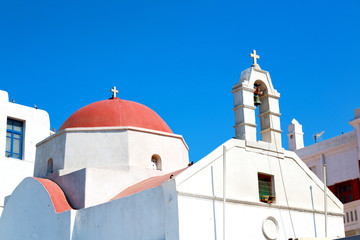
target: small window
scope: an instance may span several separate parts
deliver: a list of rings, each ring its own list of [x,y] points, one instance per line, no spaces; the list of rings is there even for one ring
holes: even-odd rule
[[[53,174],[53,160],[54,159],[50,158],[47,163],[47,175],[51,174],[52,172]]]
[[[258,177],[259,195],[259,199],[262,203],[263,202],[271,203],[275,201],[275,198],[273,190],[273,176],[264,174],[258,173]]]
[[[349,221],[349,215],[347,211],[346,215],[346,219],[348,223]]]
[[[152,154],[151,161],[151,168],[155,170],[162,170],[162,168],[161,159],[159,155],[155,154],[153,156]]]
[[[353,212],[351,211],[350,213],[351,221],[354,221],[353,216]]]
[[[22,155],[23,135],[23,122],[7,118],[7,126],[6,143],[6,147],[5,156],[20,159],[22,159]]]
[[[355,221],[359,220],[358,219],[357,214],[357,210],[355,210],[354,213],[355,217]]]

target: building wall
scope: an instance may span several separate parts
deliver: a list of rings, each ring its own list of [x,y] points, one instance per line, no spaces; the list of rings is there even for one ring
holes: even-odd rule
[[[226,240],[249,239],[265,239],[264,230],[269,237],[276,236],[278,239],[287,240],[291,238],[306,237],[319,237],[324,236],[324,215],[317,213],[294,211],[283,209],[274,209],[270,207],[260,207],[253,205],[236,203],[231,201],[226,203]],[[196,239],[219,240],[223,240],[223,203],[220,199],[216,200],[187,196],[179,196],[179,223],[180,240]],[[328,218],[328,236],[344,236],[339,230],[343,223],[341,218],[329,215]],[[278,222],[279,230],[271,226],[272,221],[267,218],[272,217]],[[187,211],[191,208],[194,211]]]
[[[338,136],[295,151],[308,167],[315,171],[315,174],[323,181],[323,161],[321,155],[323,154],[325,158],[325,162],[327,165],[327,184],[328,186],[351,179],[359,178],[359,166],[357,156],[357,143],[355,130]]]
[[[150,130],[135,128],[113,127],[109,128],[95,128],[67,129],[49,138],[38,144],[36,163],[35,176],[44,177],[47,175],[47,162],[51,157],[54,162],[54,171],[59,170],[64,170],[68,172],[75,171],[85,168],[97,168],[122,169],[132,167],[147,168],[151,169],[151,158],[153,154],[158,154],[161,158],[163,172],[170,172],[187,166],[188,162],[188,150],[186,145],[181,136],[173,134],[165,134]]]
[[[85,240],[112,239],[127,240],[131,239],[160,240],[166,239],[166,229],[172,230],[165,221],[167,216],[166,211],[171,210],[169,206],[165,207],[166,202],[163,187],[156,187],[130,196],[115,200],[93,207],[76,210],[71,210],[55,213],[54,204],[53,200],[45,188],[36,180],[32,178],[26,178],[18,187],[7,203],[4,213],[0,220],[0,239],[4,240],[21,239],[43,239],[66,240]]]
[[[295,151],[310,169],[323,181],[323,164],[325,160],[327,167],[327,184],[330,190],[337,194],[338,189],[337,185],[347,182],[351,183],[351,189],[350,193],[354,201],[344,203],[344,217],[343,224],[345,225],[346,237],[360,233],[360,217],[359,213],[360,209],[360,199],[359,176],[358,145],[358,141],[356,132],[357,130],[352,131],[327,140],[322,141]]]
[[[72,211],[68,211],[57,214],[55,212],[53,204],[49,194],[42,184],[33,178],[25,178],[16,189],[6,204],[4,211],[0,219],[0,239],[5,240],[30,239],[28,240],[37,239],[70,240],[71,234]]]
[[[162,188],[160,187],[144,191],[138,194],[120,199],[117,199],[98,206],[84,209],[77,211],[75,223],[73,227],[72,240],[80,240],[84,239],[88,240],[107,239],[117,239],[121,240],[136,239],[151,239],[158,240],[165,239],[165,202]]]
[[[0,216],[4,205],[4,197],[10,195],[14,189],[20,182],[24,178],[33,174],[35,157],[36,145],[39,142],[50,135],[50,122],[48,113],[42,110],[33,108],[10,102],[9,101],[7,92],[0,90]],[[9,118],[23,122],[23,141],[22,145],[23,149],[22,154],[22,160],[5,156],[6,142],[6,135],[7,119]]]
[[[268,217],[274,218],[278,222],[277,239],[286,239],[298,237],[324,237],[324,197],[323,184],[294,153],[277,148],[272,145],[261,142],[252,142],[233,139],[225,143],[227,147],[226,160],[226,197],[227,201],[226,208],[226,213],[228,221],[226,231],[228,239],[239,239],[246,238],[261,239],[265,236],[261,231],[263,222]],[[220,147],[176,177],[177,189],[179,193],[179,225],[180,239],[188,239],[194,231],[194,227],[198,228],[197,233],[198,237],[205,233],[207,239],[222,239],[222,212],[223,190],[223,151]],[[343,204],[327,189],[328,237],[344,236],[343,217]],[[273,184],[275,200],[272,204],[259,201],[258,173],[273,175]],[[273,223],[269,220],[266,226],[270,225],[270,234]],[[193,209],[192,213],[186,212],[189,208]],[[250,237],[257,234],[259,237]]]
[[[165,135],[147,133],[136,131],[129,131],[128,135],[129,137],[129,160],[131,166],[138,166],[144,168],[148,168],[151,160],[152,155],[156,154],[160,157],[161,161],[162,169],[165,172],[171,172],[183,168],[187,166],[189,162],[188,149],[184,141],[181,136],[175,135],[163,134]]]

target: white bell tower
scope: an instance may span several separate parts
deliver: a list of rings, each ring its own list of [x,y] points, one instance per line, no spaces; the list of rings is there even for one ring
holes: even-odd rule
[[[304,146],[303,136],[304,134],[302,130],[302,125],[295,119],[293,119],[288,127],[288,142],[289,150],[292,151],[305,147]]]
[[[267,142],[276,145],[281,146],[281,134],[279,104],[280,93],[277,92],[273,87],[269,72],[262,70],[256,60],[260,58],[253,49],[253,53],[249,56],[253,58],[253,65],[249,68],[243,71],[241,74],[239,82],[234,85],[231,92],[234,94],[234,99],[235,125],[236,138],[244,140],[254,141],[259,140],[256,136],[256,117],[260,117],[261,141]],[[261,103],[259,106],[254,105],[254,98],[255,86],[262,92],[262,96],[259,96]],[[259,107],[259,115],[255,117],[255,111],[256,107]]]

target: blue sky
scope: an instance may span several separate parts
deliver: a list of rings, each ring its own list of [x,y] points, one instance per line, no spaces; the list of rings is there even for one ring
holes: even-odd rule
[[[262,69],[269,71],[275,88],[281,95],[280,101],[281,123],[283,134],[283,146],[287,149],[287,127],[294,117],[303,125],[305,145],[311,144],[313,134],[324,130],[323,140],[353,130],[348,122],[353,116],[353,109],[360,107],[360,61],[358,57],[360,52],[359,1],[210,1],[168,1],[20,1],[0,0],[0,67],[1,89],[6,91],[17,103],[29,106],[35,105],[49,112],[52,127],[56,129],[77,109],[93,102],[110,98],[110,88],[116,86],[119,90],[119,97],[144,104],[156,111],[168,124],[174,133],[183,135],[190,148],[190,161],[197,161],[234,135],[234,121],[232,87],[239,79],[241,71],[251,66],[252,60],[248,54],[255,48],[260,56],[259,64]]]

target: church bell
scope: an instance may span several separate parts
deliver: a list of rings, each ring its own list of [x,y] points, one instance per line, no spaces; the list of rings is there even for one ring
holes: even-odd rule
[[[255,83],[254,86],[254,105],[257,106],[261,105],[262,104],[260,100],[260,96],[263,96],[263,91],[261,91],[260,86],[260,84]]]
[[[261,105],[263,103],[261,103],[259,95],[255,94],[257,95],[254,95],[254,105],[257,106]]]

